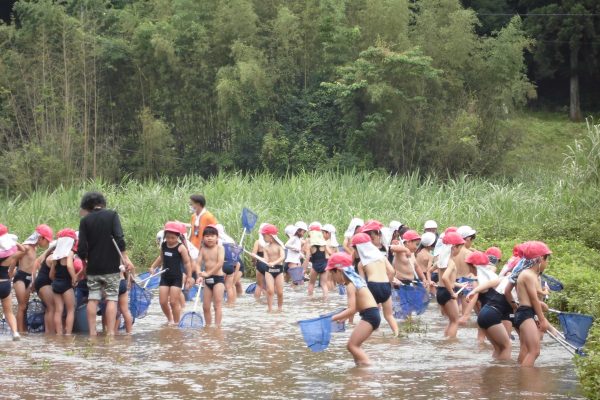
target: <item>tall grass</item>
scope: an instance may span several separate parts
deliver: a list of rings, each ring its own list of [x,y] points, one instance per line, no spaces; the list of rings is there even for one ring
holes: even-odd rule
[[[134,261],[146,265],[154,255],[153,244],[155,234],[166,221],[176,219],[188,221],[188,198],[191,193],[204,193],[208,202],[207,206],[234,237],[239,237],[242,230],[240,216],[242,207],[247,207],[259,214],[260,222],[269,221],[281,228],[300,219],[307,221],[317,220],[335,225],[341,235],[352,217],[375,218],[387,223],[394,218],[419,230],[426,219],[434,219],[442,226],[467,224],[473,226],[484,236],[491,238],[507,237],[511,238],[544,237],[546,224],[560,223],[574,213],[593,206],[597,192],[575,193],[560,181],[543,176],[529,184],[487,180],[466,176],[442,181],[432,178],[419,178],[417,174],[398,176],[369,172],[345,173],[326,172],[322,173],[303,173],[283,178],[277,178],[267,174],[250,175],[238,174],[222,174],[209,179],[193,176],[187,176],[174,180],[140,181],[128,180],[118,184],[95,181],[83,185],[36,191],[29,195],[0,199],[0,220],[23,239],[40,223],[47,223],[56,229],[78,226],[78,208],[81,195],[88,190],[100,190],[106,195],[109,208],[115,208],[120,214]]]

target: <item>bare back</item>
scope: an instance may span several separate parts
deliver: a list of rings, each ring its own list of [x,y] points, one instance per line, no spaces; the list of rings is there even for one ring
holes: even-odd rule
[[[464,277],[468,276],[472,272],[469,267],[465,260],[468,255],[472,253],[472,250],[468,249],[463,246],[460,251],[458,255],[452,259],[456,265],[457,277]]]
[[[389,282],[387,271],[387,267],[386,263],[390,263],[385,259],[380,259],[369,264],[365,266],[363,266],[366,278],[371,282]]]

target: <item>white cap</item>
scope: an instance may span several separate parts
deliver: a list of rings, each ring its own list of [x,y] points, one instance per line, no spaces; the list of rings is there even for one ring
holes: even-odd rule
[[[434,233],[430,232],[426,232],[422,234],[420,243],[422,247],[428,247],[432,246],[436,239],[436,235]]]
[[[325,231],[331,233],[336,233],[336,228],[331,224],[326,224],[321,227],[322,231]]]
[[[164,230],[161,230],[157,232],[156,236],[156,240],[158,244],[161,244],[164,240]]]
[[[475,230],[469,226],[461,226],[457,229],[457,233],[460,234],[463,239],[473,235],[476,234],[476,230]]]
[[[294,236],[298,229],[295,225],[289,225],[285,227],[284,231],[287,236],[291,238],[293,236]]]
[[[306,223],[302,221],[298,221],[294,224],[296,228],[296,230],[297,230],[301,229],[305,231],[308,231],[308,227]]]
[[[393,231],[395,231],[399,229],[403,224],[401,222],[394,220],[389,223],[389,228]]]
[[[437,229],[438,227],[437,223],[433,220],[427,220],[424,225],[424,229]]]

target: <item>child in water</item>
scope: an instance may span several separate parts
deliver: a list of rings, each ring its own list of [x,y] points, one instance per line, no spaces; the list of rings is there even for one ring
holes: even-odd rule
[[[20,336],[18,332],[17,323],[12,310],[11,279],[17,263],[26,252],[22,245],[17,243],[17,237],[8,233],[8,228],[0,223],[0,298],[2,305],[4,316],[12,332],[13,340],[19,340]]]
[[[370,365],[370,361],[367,355],[361,347],[364,342],[380,324],[381,318],[378,306],[366,283],[355,271],[353,267],[352,257],[346,253],[335,253],[330,257],[326,270],[330,271],[336,283],[338,283],[346,285],[348,300],[348,305],[346,309],[332,317],[332,321],[343,321],[353,316],[357,311],[362,318],[353,330],[347,344],[347,349],[352,355],[357,366],[366,366]]]
[[[54,325],[56,334],[61,335],[65,334],[71,335],[74,321],[75,303],[74,287],[77,285],[77,276],[74,265],[74,253],[73,249],[76,245],[77,236],[75,231],[71,229],[63,229],[57,233],[57,242],[56,247],[52,255],[46,261],[50,269],[50,279],[52,279],[52,288],[54,295],[55,314],[54,315]],[[63,329],[63,311],[66,310],[65,324]]]
[[[212,322],[211,305],[212,303],[215,313],[215,325],[220,328],[222,319],[222,307],[225,288],[225,278],[223,268],[225,256],[223,246],[218,243],[218,231],[215,225],[208,225],[203,232],[203,241],[199,256],[195,268],[196,272],[199,277],[196,283],[200,284],[204,279],[203,310],[206,326],[210,326]],[[205,266],[205,271],[199,271],[203,262]]]
[[[285,258],[284,246],[277,236],[278,230],[273,224],[265,224],[260,231],[264,238],[266,245],[263,249],[264,253],[264,258],[267,263],[268,268],[265,274],[265,280],[267,291],[267,296],[268,312],[272,312],[273,300],[275,292],[277,293],[278,307],[278,311],[281,312],[283,305],[283,285],[284,281],[282,264]]]

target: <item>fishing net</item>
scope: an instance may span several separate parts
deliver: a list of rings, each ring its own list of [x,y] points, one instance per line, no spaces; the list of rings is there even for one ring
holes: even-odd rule
[[[553,277],[542,273],[541,278],[542,282],[546,283],[552,292],[553,291],[560,291],[564,289],[563,285],[560,281]]]
[[[45,308],[43,304],[40,300],[36,299],[31,299],[28,304],[26,316],[27,330],[31,333],[37,333],[45,331],[45,322],[44,320]]]
[[[414,285],[403,285],[392,291],[392,298],[394,317],[397,319],[405,319],[413,313],[420,316],[427,309],[430,299],[426,289],[420,284],[416,284]]]
[[[204,320],[201,314],[197,312],[193,311],[192,312],[188,312],[184,314],[180,321],[178,325],[179,328],[188,329],[199,329],[204,327]]]
[[[257,215],[247,208],[243,208],[241,218],[243,227],[248,231],[248,232],[252,230],[256,224],[258,217]]]
[[[336,321],[332,320],[331,323],[331,332],[333,333],[344,332],[345,330],[345,322],[343,321]],[[343,311],[345,309],[341,309],[325,314],[319,316],[321,317],[333,317],[334,315],[339,313]]]
[[[464,283],[468,284],[466,286],[461,292],[462,295],[467,296],[474,288],[474,282],[478,282],[477,278],[461,277],[456,280],[459,283]]]
[[[160,283],[161,275],[156,275],[145,282],[141,285],[146,289],[154,289],[158,288]],[[142,281],[146,279],[151,276],[150,272],[145,272],[143,273],[138,275],[138,279]]]
[[[241,253],[243,250],[243,248],[239,246],[234,243],[225,243],[223,244],[224,250],[224,260],[227,264],[227,262],[232,263],[236,263],[239,261],[239,257]]]
[[[331,337],[331,316],[320,317],[306,320],[298,321],[303,337],[305,343],[310,350],[314,352],[319,352],[324,350],[328,347]]]
[[[202,301],[203,295],[203,288],[201,288],[197,285],[194,285],[188,290],[183,293],[185,293],[186,301],[190,301],[194,300],[199,289],[201,291],[200,296],[201,301]]]
[[[302,267],[294,267],[288,269],[288,272],[293,283],[297,285],[303,284],[304,282],[304,271]]]
[[[254,294],[256,289],[257,284],[256,282],[249,284],[245,291],[246,294]]]
[[[132,282],[131,287],[129,291],[129,309],[134,319],[146,317],[153,295],[149,289],[145,289],[139,286],[136,282]]]
[[[339,284],[338,287],[338,294],[342,296],[347,294],[346,286],[342,284]]]
[[[593,317],[588,315],[573,313],[560,313],[558,317],[566,340],[574,346],[580,348],[584,346],[590,329],[593,323]]]

